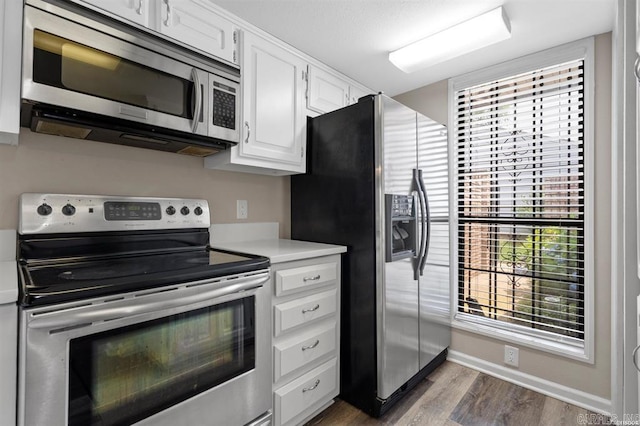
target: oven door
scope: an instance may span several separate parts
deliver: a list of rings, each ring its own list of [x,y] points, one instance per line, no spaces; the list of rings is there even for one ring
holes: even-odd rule
[[[23,46],[23,77],[22,98],[28,101],[53,105],[147,124],[207,136],[208,125],[203,118],[209,116],[209,73],[94,29],[109,30],[99,23],[73,14],[79,23],[70,21],[27,5],[25,10]]]
[[[21,317],[19,377],[19,425],[126,425],[135,423],[153,425],[210,425],[213,419],[220,424],[247,424],[271,409],[269,286],[268,270],[254,274],[185,284],[105,298],[23,310]]]

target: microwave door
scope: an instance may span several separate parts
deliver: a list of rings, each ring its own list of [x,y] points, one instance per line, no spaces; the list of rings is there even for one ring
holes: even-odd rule
[[[203,123],[208,116],[209,103],[207,98],[209,83],[209,73],[189,65],[75,22],[26,6],[25,11],[23,67],[23,99],[30,102],[49,104],[171,129],[176,131],[207,135],[208,129]],[[96,23],[89,21],[95,28]]]

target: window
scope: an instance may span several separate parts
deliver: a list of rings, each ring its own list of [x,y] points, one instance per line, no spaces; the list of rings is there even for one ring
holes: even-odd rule
[[[515,72],[507,73],[509,64],[484,72],[481,79],[453,79],[450,93],[453,112],[451,130],[456,172],[454,186],[457,215],[455,242],[457,249],[457,320],[511,332],[517,336],[527,336],[562,344],[584,351],[586,336],[591,327],[590,297],[589,224],[591,217],[588,205],[590,164],[586,156],[589,147],[588,114],[589,91],[586,77],[590,72],[586,49],[578,55],[556,56],[553,62],[544,54],[518,61]],[[536,58],[546,58],[544,65],[537,64]]]

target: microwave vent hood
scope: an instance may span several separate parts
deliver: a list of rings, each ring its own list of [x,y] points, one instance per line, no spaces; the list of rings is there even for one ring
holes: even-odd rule
[[[240,70],[214,58],[204,56],[186,46],[178,45],[151,33],[128,25],[72,3],[59,1],[26,0],[24,10],[22,49],[22,97],[20,125],[38,133],[96,141],[203,157],[211,155],[237,145],[240,139]]]
[[[208,156],[224,150],[235,143],[223,140],[161,128],[134,122],[99,115],[81,111],[40,104],[33,104],[23,99],[21,113],[21,126],[29,128],[33,132],[52,135],[103,142],[202,157]]]

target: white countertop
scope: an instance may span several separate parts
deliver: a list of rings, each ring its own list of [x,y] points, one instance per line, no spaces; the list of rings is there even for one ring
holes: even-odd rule
[[[263,240],[229,241],[218,243],[212,242],[212,247],[222,249],[269,257],[272,264],[304,259],[321,256],[343,253],[347,250],[345,246],[318,243],[294,240],[282,239],[261,239]]]

